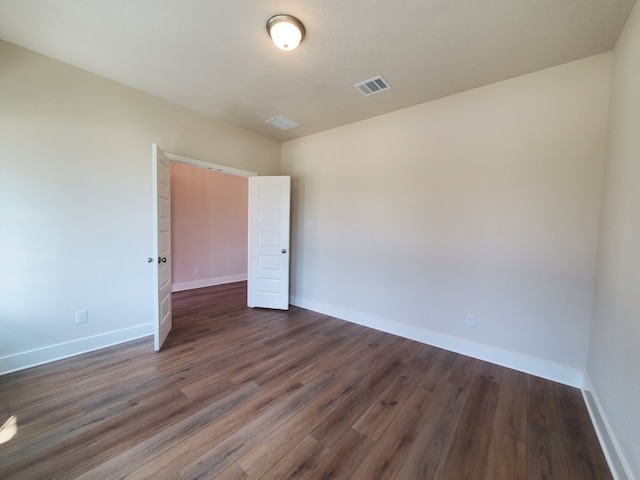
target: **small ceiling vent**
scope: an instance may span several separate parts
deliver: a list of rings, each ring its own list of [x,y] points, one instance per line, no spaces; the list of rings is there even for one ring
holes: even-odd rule
[[[281,130],[285,131],[299,126],[298,123],[286,117],[282,116],[278,116],[271,119],[264,121],[267,123]]]
[[[368,96],[385,91],[391,88],[387,81],[381,76],[378,76],[360,83],[354,85],[354,87],[360,91],[363,95]]]

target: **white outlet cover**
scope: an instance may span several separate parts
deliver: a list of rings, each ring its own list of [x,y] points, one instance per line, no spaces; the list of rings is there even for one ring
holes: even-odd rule
[[[77,324],[86,323],[88,320],[87,314],[87,310],[82,310],[80,311],[76,311],[75,316],[76,325]]]
[[[471,314],[467,314],[466,316],[465,314],[465,325],[469,327],[473,327],[475,323],[475,316]]]

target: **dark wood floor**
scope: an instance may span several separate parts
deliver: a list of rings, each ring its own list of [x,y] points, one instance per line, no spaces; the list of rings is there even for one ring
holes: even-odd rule
[[[579,390],[297,308],[282,312],[245,308],[246,285],[240,283],[174,294],[174,329],[163,352],[154,353],[150,338],[0,377],[0,424],[10,415],[17,415],[18,434],[0,447],[0,479],[9,479],[239,479],[475,479],[611,479]]]

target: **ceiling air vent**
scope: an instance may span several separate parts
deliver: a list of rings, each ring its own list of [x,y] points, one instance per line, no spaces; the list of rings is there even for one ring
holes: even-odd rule
[[[368,96],[385,91],[391,88],[387,81],[381,76],[378,76],[360,83],[354,85],[363,95]]]
[[[281,130],[285,131],[299,126],[298,123],[286,117],[282,116],[278,116],[271,119],[264,121],[267,123]]]

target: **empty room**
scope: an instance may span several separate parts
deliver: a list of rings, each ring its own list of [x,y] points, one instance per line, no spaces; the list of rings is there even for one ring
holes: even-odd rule
[[[478,1],[466,0],[238,1],[0,0],[0,479],[448,479],[640,479],[640,248],[640,9],[634,0]]]

